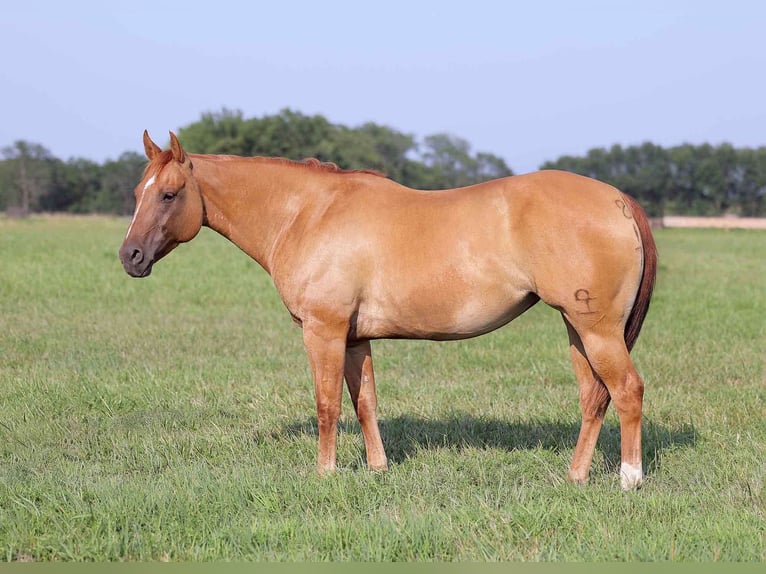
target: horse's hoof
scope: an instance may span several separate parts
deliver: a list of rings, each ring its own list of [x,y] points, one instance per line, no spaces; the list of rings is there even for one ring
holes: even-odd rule
[[[620,470],[621,486],[623,491],[628,491],[637,489],[643,484],[643,474],[641,465],[635,465],[623,462]]]
[[[588,482],[588,472],[584,473],[576,472],[569,468],[566,475],[568,481],[575,484],[584,484]]]

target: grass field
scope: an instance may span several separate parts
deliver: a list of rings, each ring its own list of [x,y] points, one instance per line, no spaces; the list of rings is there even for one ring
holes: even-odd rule
[[[656,233],[662,260],[655,300],[633,355],[645,379],[644,462],[648,480],[638,492],[622,493],[619,483],[619,428],[612,408],[602,431],[589,484],[575,487],[564,480],[579,428],[577,389],[569,363],[565,330],[557,314],[541,304],[499,332],[460,343],[374,342],[380,400],[381,429],[392,467],[386,474],[365,471],[362,439],[348,398],[344,398],[337,474],[324,479],[315,476],[316,434],[313,392],[301,338],[265,274],[241,252],[208,230],[158,264],[149,280],[129,279],[116,257],[128,220],[48,217],[20,221],[0,220],[0,559],[12,561],[91,560],[609,560],[766,560],[766,378],[766,233],[757,231],[665,230]]]

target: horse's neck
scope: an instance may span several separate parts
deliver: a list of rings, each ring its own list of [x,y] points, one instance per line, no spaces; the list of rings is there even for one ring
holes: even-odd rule
[[[259,263],[267,272],[271,273],[274,250],[296,216],[306,205],[301,193],[302,181],[300,172],[287,166],[278,166],[256,158],[237,158],[217,159],[213,156],[197,156],[193,158],[195,176],[199,184],[205,208],[205,219],[204,224],[230,240]]]

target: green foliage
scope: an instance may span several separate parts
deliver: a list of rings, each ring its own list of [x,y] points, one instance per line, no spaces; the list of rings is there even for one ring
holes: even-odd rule
[[[224,109],[221,113],[204,113],[200,120],[181,129],[178,135],[190,152],[215,154],[219,153],[247,156],[275,156],[299,160],[311,157],[335,163],[345,169],[374,169],[403,184],[414,188],[433,189],[461,186],[513,174],[501,158],[488,153],[471,154],[470,145],[463,139],[444,134],[439,134],[425,138],[422,151],[413,136],[370,122],[355,128],[332,124],[321,115],[307,116],[287,108],[276,115],[245,119],[242,113]]]
[[[108,213],[127,214],[133,209],[134,200],[132,190],[140,179],[146,160],[136,153],[126,152],[117,159],[100,164],[81,158],[74,158],[65,162],[53,157],[44,147],[26,142],[17,142],[14,146],[3,150],[6,159],[0,162],[0,210],[7,210],[14,214],[25,216],[33,212]]]
[[[648,479],[640,491],[624,494],[619,487],[619,431],[611,407],[596,451],[590,484],[575,487],[563,480],[580,426],[577,388],[568,358],[566,333],[558,313],[540,304],[508,326],[476,340],[448,343],[375,341],[382,435],[391,461],[391,471],[380,475],[364,469],[363,441],[348,398],[344,397],[337,475],[322,479],[315,475],[316,431],[313,390],[300,334],[283,307],[268,276],[241,252],[208,230],[158,264],[151,278],[135,281],[123,273],[115,253],[128,224],[127,219],[34,216],[26,220],[0,219],[0,318],[0,382],[0,560],[55,561],[153,560],[184,561],[307,560],[766,561],[766,391],[763,362],[766,267],[766,232],[665,229],[656,233],[662,261],[654,300],[633,356],[645,379],[644,458]]]
[[[178,135],[188,151],[198,153],[285,157],[296,160],[312,157],[337,164],[344,169],[374,169],[407,186],[422,189],[438,189],[464,186],[513,174],[504,159],[488,152],[473,152],[468,140],[442,132],[425,137],[421,143],[412,135],[370,122],[354,127],[332,123],[322,115],[309,116],[290,109],[261,117],[246,118],[241,111],[224,110],[202,114],[199,120],[181,128]],[[666,148],[647,142],[634,146],[590,149],[584,157],[566,156],[543,164],[542,169],[564,169],[605,181],[638,198],[652,216],[668,214],[766,216],[766,148],[735,148],[729,144],[682,145]],[[132,151],[101,165],[80,157],[63,162],[38,143],[19,141],[2,150],[4,159],[0,161],[0,209],[23,215],[41,211],[95,212],[129,214],[134,206],[132,191],[139,180],[145,159]]]
[[[478,182],[512,175],[512,172],[501,158],[488,153],[480,153],[475,156],[471,155],[469,143],[463,139],[449,134],[436,134],[425,138],[425,150],[423,154],[424,163],[432,169],[436,183],[433,188],[446,188],[466,186]]]
[[[380,171],[396,181],[415,188],[435,189],[465,185],[512,174],[502,158],[483,152],[472,155],[469,144],[460,138],[440,134],[426,139],[422,150],[413,136],[370,122],[354,128],[332,123],[320,115],[309,116],[289,109],[261,118],[245,118],[241,112],[224,109],[220,112],[204,113],[198,121],[181,128],[178,134],[186,149],[193,153],[283,157],[298,160],[314,158],[335,163],[346,169],[371,169]],[[132,190],[139,180],[145,161],[143,157],[130,152],[100,165],[88,160],[77,158],[64,162],[51,156],[47,150],[38,144],[21,141],[3,150],[4,160],[0,162],[0,208],[24,215],[41,211],[93,212],[127,214],[133,209]]]
[[[91,206],[87,211],[93,212],[127,214],[132,212],[135,201],[133,190],[141,178],[146,162],[145,157],[134,152],[125,152],[116,160],[107,161],[102,167],[100,186],[98,192],[93,198]]]
[[[41,145],[20,140],[11,145],[2,149],[4,160],[0,182],[3,186],[0,196],[0,201],[6,205],[16,207],[20,215],[25,216],[38,209],[40,199],[48,191],[54,187],[55,178],[59,161],[52,157],[49,151]]]

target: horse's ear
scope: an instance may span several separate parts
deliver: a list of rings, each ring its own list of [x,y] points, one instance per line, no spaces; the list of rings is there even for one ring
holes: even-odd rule
[[[170,134],[171,149],[173,157],[176,161],[180,163],[184,163],[186,159],[186,155],[176,135],[171,131]]]
[[[144,130],[143,137],[143,142],[145,150],[146,155],[149,160],[152,160],[155,156],[161,152],[161,148],[156,144],[152,141],[149,135],[148,130]]]

